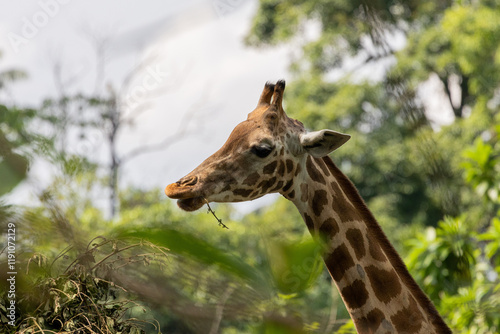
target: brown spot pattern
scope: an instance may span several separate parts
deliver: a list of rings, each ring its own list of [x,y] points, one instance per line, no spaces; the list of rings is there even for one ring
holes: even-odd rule
[[[376,240],[374,240],[374,236],[368,235],[368,243],[369,251],[374,260],[385,262],[386,258],[380,246]]]
[[[304,220],[306,224],[306,225],[310,231],[313,231],[314,227],[314,223],[312,218],[306,213],[304,213]]]
[[[324,206],[328,204],[327,195],[326,191],[324,190],[316,190],[312,199],[312,203],[311,204],[313,211],[316,216],[320,216],[323,210]]]
[[[293,179],[292,179],[286,183],[282,190],[284,192],[288,191],[293,185]]]
[[[365,255],[366,251],[365,252],[364,238],[360,230],[353,228],[349,228],[346,233],[346,237],[354,251],[357,259],[359,260]]]
[[[325,184],[325,180],[323,176],[319,170],[316,167],[311,157],[312,156],[308,156],[306,162],[306,169],[309,175],[313,181]]]
[[[337,198],[342,194],[342,192],[337,182],[336,181],[332,181],[331,183],[330,181],[330,187],[331,185],[333,195]]]
[[[256,172],[254,172],[250,174],[243,182],[244,185],[254,186],[259,179],[260,179],[260,175]]]
[[[329,171],[327,166],[326,165],[323,161],[322,159],[317,159],[319,160],[315,160],[316,164],[320,167],[324,175],[328,177],[329,175],[330,177],[330,171]]]
[[[302,168],[300,164],[298,164],[296,170],[295,169],[295,173],[294,175],[296,176],[301,172]]]
[[[343,216],[344,221],[353,220],[363,220],[361,216],[358,211],[353,208],[353,207],[348,201],[340,187],[336,182],[331,182],[330,185],[332,188],[335,198],[333,201],[333,207],[334,211],[338,213],[342,218]]]
[[[354,262],[350,254],[346,245],[343,244],[338,247],[332,252],[326,256],[325,261],[327,267],[333,279],[337,281],[341,280],[347,270],[354,266]]]
[[[233,192],[233,194],[237,196],[248,197],[253,191],[253,189],[235,189]]]
[[[292,160],[288,159],[287,159],[285,163],[286,165],[286,173],[289,173],[293,171],[293,168],[294,164]]]
[[[354,280],[353,283],[343,288],[341,292],[343,298],[348,308],[353,309],[360,308],[365,304],[368,299],[368,292],[364,284],[361,280]]]
[[[237,184],[238,182],[235,177],[232,176],[230,172],[226,172],[229,171],[234,171],[236,166],[230,165],[223,167],[220,168],[224,171],[214,173],[208,176],[205,182],[222,182],[225,184]]]
[[[372,265],[365,268],[365,271],[370,281],[373,290],[377,298],[384,303],[388,303],[392,299],[396,297],[400,294],[402,289],[400,280],[397,274],[394,269],[387,271],[383,269],[380,269]]]
[[[408,307],[403,309],[399,311],[391,317],[392,322],[396,329],[397,333],[415,333],[419,331],[422,326],[422,324],[425,320],[414,298],[410,296],[410,302]]]
[[[321,240],[326,243],[328,243],[339,231],[339,227],[336,221],[332,218],[327,218],[320,227],[319,229],[320,235]]]
[[[278,183],[276,185],[271,191],[276,191],[282,188],[284,183],[284,181],[278,181]]]
[[[284,162],[280,160],[278,166],[278,175],[283,176],[285,173],[285,166]]]
[[[261,193],[263,194],[268,192],[268,189],[272,187],[275,183],[277,179],[275,178],[277,177],[272,177],[271,179],[262,181],[257,187],[262,189]]]
[[[263,173],[266,174],[273,174],[276,169],[277,165],[277,161],[274,161],[270,163],[263,168]]]
[[[376,308],[372,310],[364,317],[357,319],[356,323],[359,331],[364,333],[365,332],[372,333],[376,331],[382,322],[385,318],[384,314],[383,313],[380,309]]]

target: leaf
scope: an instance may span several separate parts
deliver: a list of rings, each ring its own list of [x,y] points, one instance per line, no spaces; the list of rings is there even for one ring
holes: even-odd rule
[[[7,193],[17,186],[26,176],[28,169],[28,160],[25,158],[17,154],[9,154],[6,156],[0,156],[0,196],[1,196]],[[0,146],[0,152],[3,150]]]
[[[110,317],[106,317],[106,322],[107,326],[111,329],[113,329],[115,325],[115,323],[114,319]]]
[[[207,265],[216,265],[227,272],[243,279],[251,281],[255,284],[263,283],[263,278],[257,274],[256,270],[238,258],[224,251],[189,233],[175,230],[166,227],[164,228],[150,228],[146,230],[135,230],[131,228],[127,228],[115,231],[117,238],[136,238],[146,240],[156,245],[168,248],[170,252],[191,258]]]
[[[323,263],[320,256],[320,248],[316,242],[309,237],[305,242],[295,243],[275,242],[269,245],[267,251],[272,274],[276,285],[284,294],[291,294],[302,291],[311,285],[321,273],[323,269]]]

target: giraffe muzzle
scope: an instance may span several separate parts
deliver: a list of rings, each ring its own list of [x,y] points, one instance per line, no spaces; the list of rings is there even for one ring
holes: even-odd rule
[[[165,188],[165,194],[169,197],[173,199],[184,199],[188,198],[197,197],[196,191],[194,188],[198,182],[198,177],[194,176],[185,177],[176,182],[169,185]]]
[[[165,188],[165,194],[169,197],[173,199],[178,199],[177,203],[180,208],[186,211],[194,211],[198,209],[203,206],[206,202],[203,196],[198,193],[195,188],[198,183],[198,176],[188,176],[190,177],[185,177],[176,182],[169,185]]]

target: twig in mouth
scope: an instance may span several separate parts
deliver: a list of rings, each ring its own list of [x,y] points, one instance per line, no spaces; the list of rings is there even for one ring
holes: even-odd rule
[[[229,229],[225,224],[223,224],[221,219],[217,217],[215,213],[210,206],[208,201],[205,197],[204,199],[206,204],[208,208],[208,212],[206,213],[212,213],[212,214],[216,219],[218,221],[218,225],[224,228]]]

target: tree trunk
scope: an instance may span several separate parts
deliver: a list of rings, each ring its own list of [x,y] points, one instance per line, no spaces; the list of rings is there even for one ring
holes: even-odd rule
[[[114,155],[114,151],[111,155],[112,155],[112,161],[110,167],[110,179],[109,183],[110,193],[110,214],[112,219],[115,218],[119,210],[118,205],[118,174],[119,164]]]
[[[459,86],[460,90],[460,101],[454,102],[451,93],[450,86],[449,81],[450,83],[450,76],[444,77],[439,77],[444,86],[445,92],[447,96],[454,114],[456,118],[463,118],[464,114],[464,109],[469,98],[469,92],[468,81],[469,81],[468,77],[462,75],[460,78],[460,82]]]
[[[110,209],[111,219],[115,218],[118,213],[119,209],[118,202],[118,175],[120,164],[120,160],[117,153],[116,142],[116,138],[118,130],[120,125],[119,112],[117,109],[116,97],[113,97],[110,107],[109,113],[110,113],[109,117],[111,124],[111,129],[108,135],[109,142],[110,156],[111,163],[110,164],[109,184],[110,196]]]

